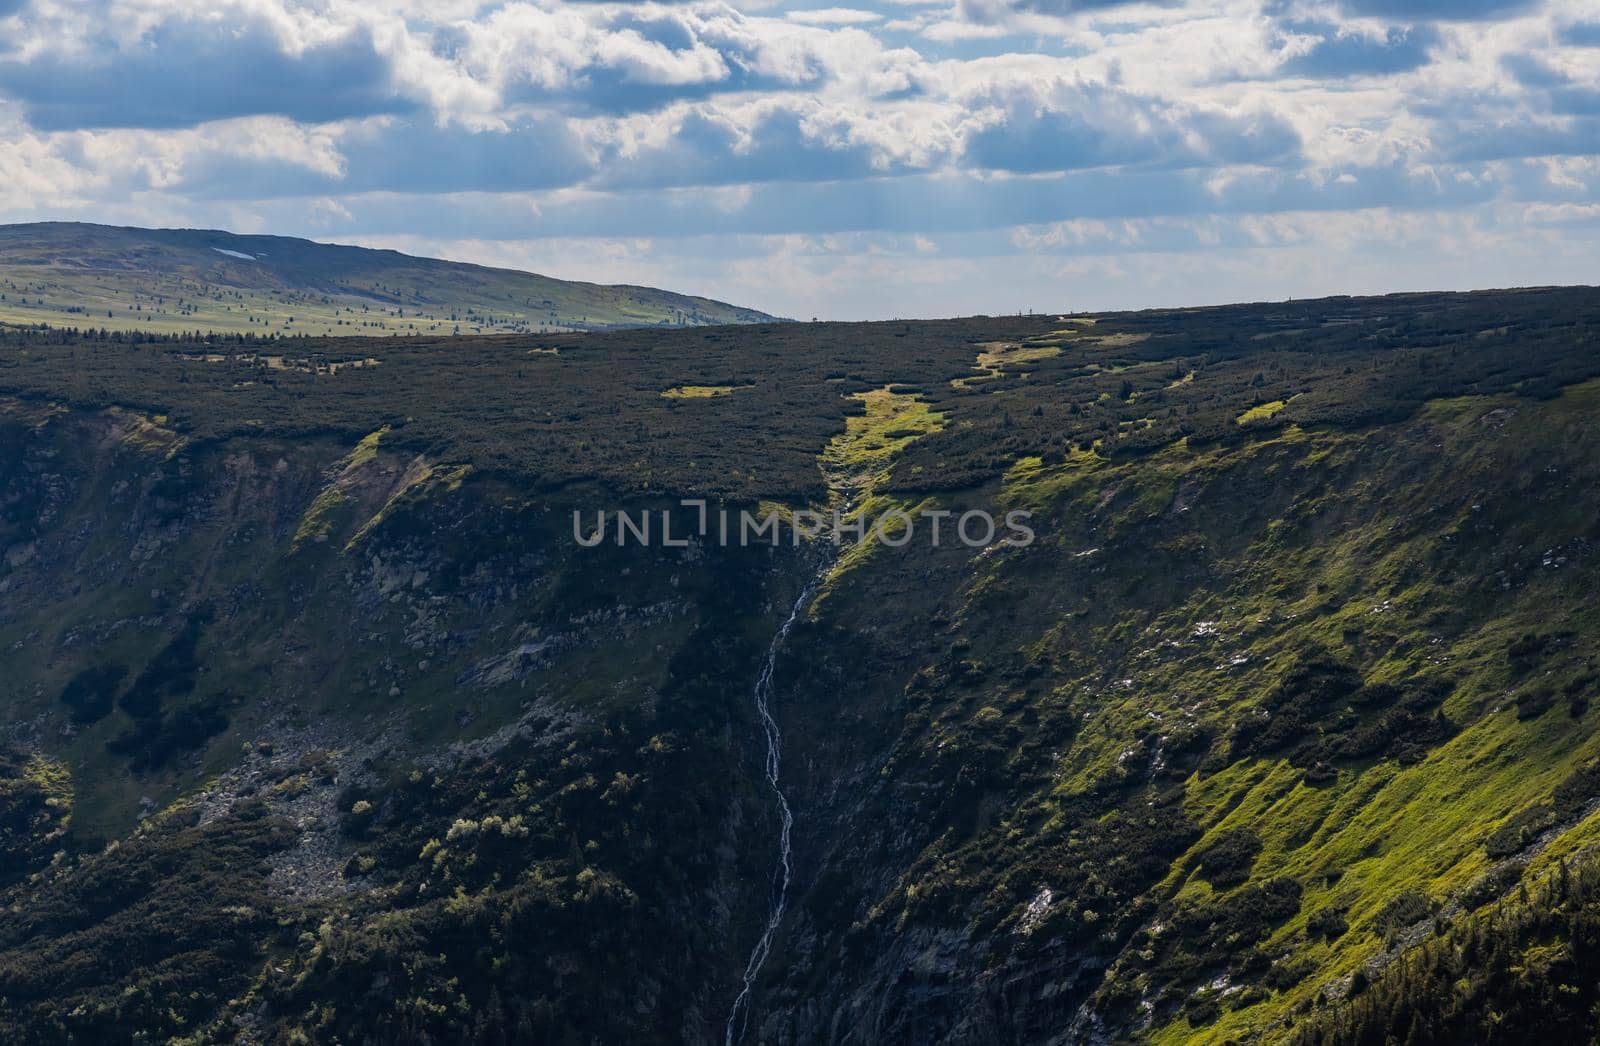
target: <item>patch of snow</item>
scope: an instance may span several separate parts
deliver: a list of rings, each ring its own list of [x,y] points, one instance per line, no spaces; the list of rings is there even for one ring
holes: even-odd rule
[[[222,248],[212,247],[211,249],[221,254],[238,259],[253,261],[257,260],[255,257],[247,253]]]

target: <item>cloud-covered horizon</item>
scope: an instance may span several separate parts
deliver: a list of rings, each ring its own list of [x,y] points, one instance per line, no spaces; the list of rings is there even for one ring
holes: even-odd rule
[[[1115,307],[1511,283],[1600,282],[1600,27],[1587,0],[877,0],[841,6],[777,0],[660,3],[371,0],[0,0],[0,221],[67,219],[298,235],[527,268],[569,278],[656,284],[796,316],[854,317]]]

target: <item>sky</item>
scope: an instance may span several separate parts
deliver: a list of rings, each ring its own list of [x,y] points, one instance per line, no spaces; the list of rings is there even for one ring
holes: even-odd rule
[[[1127,308],[1409,290],[1600,282],[1600,5],[1593,0],[1164,0],[759,0],[620,3],[432,0],[0,0],[0,222],[63,219],[290,235],[526,269],[560,277],[670,287],[798,318],[845,319]]]

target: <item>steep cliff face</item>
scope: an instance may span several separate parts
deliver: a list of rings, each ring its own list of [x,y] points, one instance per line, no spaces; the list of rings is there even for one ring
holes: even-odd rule
[[[1587,384],[1543,403],[1471,398],[1437,402],[1406,423],[1349,434],[1293,432],[1225,451],[1174,447],[1130,466],[1088,456],[1051,466],[1028,460],[968,502],[1033,507],[1039,540],[1027,549],[881,551],[834,580],[809,629],[794,638],[788,713],[804,884],[758,1006],[764,1040],[793,1042],[1066,1041],[1131,1034],[1204,1039],[1283,1034],[1294,1016],[1429,932],[1434,914],[1483,904],[1524,874],[1588,845],[1600,746],[1588,702],[1595,686],[1594,419],[1600,388]],[[1532,817],[1541,831],[1509,838],[1503,825]]]
[[[6,567],[0,579],[12,814],[20,821],[10,874],[36,914],[0,918],[0,977],[6,977],[14,1030],[52,1027],[87,1035],[188,1027],[233,997],[231,1021],[266,1029],[280,1008],[320,1007],[335,984],[400,1012],[476,968],[459,990],[481,1008],[486,977],[503,993],[536,986],[523,1009],[554,1034],[575,1018],[603,1034],[711,1039],[745,942],[729,929],[761,918],[762,892],[734,885],[765,876],[769,840],[736,829],[761,803],[733,727],[747,720],[745,692],[779,608],[805,569],[792,550],[581,546],[572,539],[572,510],[611,504],[599,490],[540,497],[387,447],[381,430],[351,448],[316,439],[189,442],[154,417],[9,402],[0,405]],[[171,985],[197,994],[175,1017],[118,1000],[121,990],[153,991],[117,947],[172,966]],[[360,936],[370,918],[385,927],[360,946],[329,944],[332,927]],[[409,969],[424,938],[451,976]],[[159,876],[173,862],[197,885],[192,897]],[[103,906],[85,899],[136,872]],[[243,832],[239,853],[205,854]],[[529,967],[523,976],[504,970],[506,956]],[[581,1016],[600,999],[614,1014]],[[492,894],[492,913],[466,911]],[[36,968],[43,949],[58,973]]]
[[[573,387],[527,379],[529,347],[501,342],[463,349],[467,376],[412,345],[392,349],[390,393],[367,370],[262,389],[255,354],[194,363],[190,347],[1,342],[0,523],[0,712],[0,1037],[8,1040],[721,1042],[752,949],[777,902],[780,813],[763,774],[768,739],[752,695],[769,650],[783,792],[794,815],[791,889],[737,1025],[742,1042],[854,1043],[1306,1040],[1388,1019],[1368,1000],[1402,998],[1422,977],[1456,976],[1486,934],[1547,934],[1586,892],[1600,798],[1594,489],[1600,479],[1593,325],[1530,294],[1521,355],[1502,354],[1507,323],[1466,338],[1480,305],[1324,304],[1326,323],[1274,311],[1082,320],[1007,321],[999,341],[980,322],[829,329],[783,382],[787,332],[756,332],[757,351],[699,337],[561,344]],[[837,549],[824,539],[765,543],[589,541],[596,510],[679,510],[679,497],[721,493],[791,521],[806,507],[918,519],[909,540]],[[969,510],[1027,514],[1032,543],[953,541],[949,522]],[[447,386],[462,433],[415,414],[436,378]],[[1520,998],[1499,979],[1475,994],[1485,1012]],[[816,592],[774,646],[798,594]],[[926,521],[949,512],[937,546]]]

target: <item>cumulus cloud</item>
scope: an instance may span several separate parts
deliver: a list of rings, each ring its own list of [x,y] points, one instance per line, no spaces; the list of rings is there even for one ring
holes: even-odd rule
[[[1592,63],[1582,63],[1581,67],[1587,75],[1587,82],[1545,60],[1529,56],[1515,55],[1502,59],[1502,65],[1519,84],[1537,94],[1541,100],[1541,108],[1554,115],[1577,116],[1600,116],[1600,77]]]
[[[1583,215],[1599,204],[1600,26],[1577,0],[960,0],[881,0],[859,7],[809,7],[796,0],[572,3],[552,0],[41,0],[0,0],[0,218],[65,217],[244,228],[365,240],[425,242],[542,258],[537,245],[607,244],[574,256],[648,273],[652,252],[720,259],[702,268],[747,283],[767,263],[818,289],[827,263],[860,275],[884,270],[853,252],[881,250],[918,273],[953,249],[1093,257],[1308,248],[1309,238],[1369,224],[1278,216],[1379,214],[1402,237],[1410,215],[1487,214],[1510,237],[1535,213]],[[788,301],[779,311],[806,315],[821,309]]]
[[[1290,21],[1283,26],[1288,57],[1280,69],[1283,74],[1310,78],[1341,79],[1358,76],[1388,75],[1412,71],[1428,63],[1430,50],[1439,45],[1441,38],[1437,29],[1429,25],[1409,26],[1342,26],[1311,21]]]
[[[1352,14],[1411,20],[1437,20],[1466,21],[1502,18],[1520,14],[1536,7],[1538,0],[1342,0],[1342,8]]]
[[[967,19],[979,22],[997,21],[1019,14],[1034,14],[1061,17],[1112,11],[1116,9],[1138,6],[1152,6],[1155,0],[958,0],[958,9]]]
[[[871,132],[853,125],[848,114],[834,112],[815,102],[758,105],[727,112],[692,106],[651,122],[650,131],[642,134],[632,128],[614,128],[596,133],[609,139],[594,185],[617,189],[657,188],[793,181],[837,181],[897,173],[922,166],[914,158],[891,154]]]
[[[1439,128],[1435,146],[1441,158],[1450,163],[1458,164],[1540,157],[1589,156],[1600,153],[1600,119],[1520,118],[1497,122],[1465,122]]]
[[[412,103],[395,93],[388,65],[369,36],[357,31],[290,53],[267,21],[175,20],[159,24],[132,40],[86,53],[48,49],[0,60],[0,93],[22,103],[33,126],[45,130],[103,127],[179,128],[210,120],[257,114],[278,114],[313,123],[411,109]]]
[[[884,17],[876,12],[852,8],[833,7],[831,8],[811,9],[787,12],[786,16],[790,21],[813,25],[860,25],[881,21]]]
[[[212,125],[204,137],[208,147],[192,150],[176,176],[189,193],[213,198],[254,199],[377,192],[425,195],[462,192],[510,193],[570,186],[590,176],[595,170],[592,150],[565,120],[529,115],[514,119],[501,129],[474,129],[413,117],[384,117],[321,130],[320,142],[326,150],[310,163],[305,150],[251,150],[216,148],[217,140],[234,127]]]
[[[1179,167],[1280,162],[1293,157],[1299,146],[1298,134],[1284,121],[1266,112],[1244,115],[1205,110],[1142,96],[1103,83],[1029,82],[998,87],[974,99],[983,126],[967,138],[964,155],[980,168],[1021,172],[1060,171],[1110,166],[1149,165]]]

